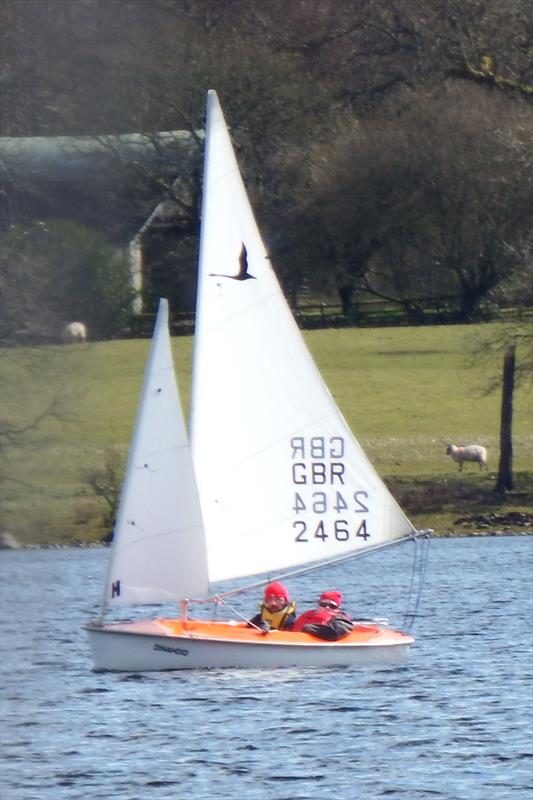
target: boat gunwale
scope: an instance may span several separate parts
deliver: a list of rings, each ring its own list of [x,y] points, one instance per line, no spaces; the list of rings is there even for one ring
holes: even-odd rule
[[[361,637],[363,626],[355,630],[342,639],[334,641],[321,640],[305,633],[286,631],[273,631],[266,635],[260,631],[249,630],[250,638],[239,638],[231,637],[231,631],[225,636],[188,631],[178,633],[168,632],[168,628],[159,632],[134,629],[128,630],[121,626],[145,622],[165,623],[159,619],[101,624],[96,622],[90,622],[84,626],[86,631],[96,633],[154,638],[161,638],[170,642],[174,641],[189,642],[193,641],[223,645],[240,645],[249,646],[258,645],[272,647],[292,647],[347,648],[372,647],[377,648],[403,646],[411,646],[415,641],[413,637],[400,631],[376,626],[377,632],[369,630],[365,631],[369,637],[365,640],[358,638],[355,642],[353,637]],[[280,641],[278,635],[285,637],[299,636],[297,641],[286,640]],[[242,631],[243,626],[235,626],[228,623],[214,623],[220,625],[227,624],[228,629],[237,628]],[[381,642],[375,639],[386,638]]]

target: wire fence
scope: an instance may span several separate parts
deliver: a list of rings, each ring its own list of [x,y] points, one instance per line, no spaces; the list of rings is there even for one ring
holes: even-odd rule
[[[326,328],[373,327],[392,327],[422,325],[444,325],[464,323],[466,321],[456,296],[405,301],[401,304],[382,300],[367,300],[354,304],[348,313],[338,304],[328,302],[300,305],[292,311],[300,328],[306,330]],[[519,314],[533,315],[533,309],[504,308],[493,305],[487,305],[480,308],[468,321],[476,322],[513,319]],[[171,314],[170,325],[171,335],[177,336],[193,335],[195,326],[195,312],[175,312]],[[155,317],[155,313],[142,313],[131,319],[126,335],[133,337],[149,337],[152,333]]]

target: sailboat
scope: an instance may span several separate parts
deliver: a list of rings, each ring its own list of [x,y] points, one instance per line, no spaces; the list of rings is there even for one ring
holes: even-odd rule
[[[410,635],[374,621],[357,621],[351,633],[336,642],[324,641],[304,632],[276,631],[264,632],[248,626],[243,618],[218,619],[225,593],[212,594],[215,585],[263,576],[279,579],[303,569],[329,564],[418,537],[415,529],[386,487],[350,430],[311,357],[283,295],[255,220],[215,90],[208,94],[195,342],[193,358],[190,438],[184,423],[172,357],[166,300],[161,300],[149,353],[113,539],[111,556],[98,616],[87,625],[95,670],[142,671],[204,668],[340,666],[400,661],[414,641]],[[156,605],[175,608],[174,614],[108,621],[109,612],[120,607]],[[211,618],[191,617],[191,606],[213,602]]]

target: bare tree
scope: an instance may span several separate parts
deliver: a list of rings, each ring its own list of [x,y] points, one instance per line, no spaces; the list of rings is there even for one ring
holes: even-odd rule
[[[123,458],[117,450],[109,449],[104,456],[104,463],[100,466],[84,470],[82,476],[97,498],[103,501],[105,505],[104,523],[108,530],[108,538],[111,538],[112,530],[115,523],[122,483],[124,468]]]
[[[488,96],[475,86],[452,87],[435,95],[424,93],[414,96],[411,107],[396,114],[377,115],[354,122],[332,140],[315,146],[309,159],[308,177],[299,188],[300,195],[308,194],[305,203],[298,199],[295,204],[309,213],[312,241],[323,240],[322,252],[331,254],[330,269],[342,272],[353,289],[362,282],[366,289],[400,302],[457,294],[463,319],[469,318],[501,285],[510,289],[527,270],[531,248],[530,209],[533,203],[533,112],[527,105],[504,98]]]

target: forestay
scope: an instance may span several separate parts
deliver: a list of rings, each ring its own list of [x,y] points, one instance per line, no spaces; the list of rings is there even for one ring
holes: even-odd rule
[[[204,537],[198,495],[193,473],[190,447],[182,413],[174,371],[168,327],[168,307],[166,299],[161,301],[146,368],[140,403],[134,430],[114,536],[110,567],[105,589],[104,606],[137,603],[160,603],[206,592],[208,588]]]
[[[192,402],[192,446],[206,535],[209,579],[215,581],[266,572],[279,572],[298,565],[338,559],[412,535],[415,531],[363,453],[318,372],[289,309],[272,268],[249,203],[216,93],[209,91]]]

